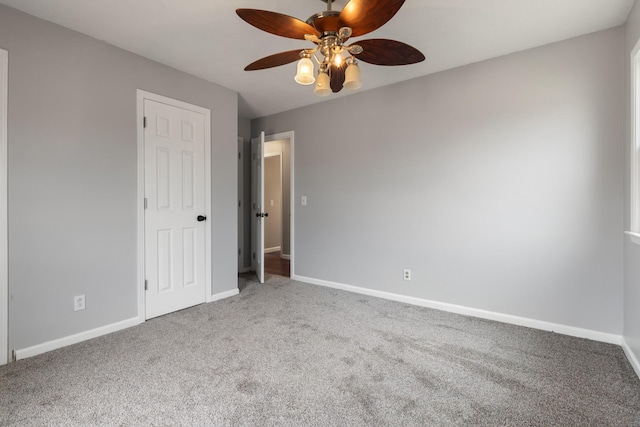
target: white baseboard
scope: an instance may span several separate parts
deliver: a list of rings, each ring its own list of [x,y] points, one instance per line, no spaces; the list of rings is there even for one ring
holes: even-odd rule
[[[281,247],[279,246],[276,247],[266,248],[264,250],[265,255],[267,253],[271,253],[280,251],[281,249]]]
[[[240,268],[238,269],[238,273],[246,273],[252,271],[256,271],[251,267],[243,267],[245,268]]]
[[[283,254],[285,253],[281,254],[280,258],[283,259],[290,260],[291,257],[290,254]]]
[[[376,297],[434,309],[511,324],[582,338],[619,345],[622,343],[622,337],[618,335],[543,321],[463,306],[392,293],[317,279],[295,275],[291,279],[306,283],[333,288]]]
[[[621,344],[626,356],[633,368],[638,377],[640,378],[640,362],[626,341],[623,336],[622,340],[622,344]]]
[[[231,290],[212,295],[210,301],[208,302],[212,302],[220,300],[240,294],[239,293],[239,289],[236,288]]]
[[[139,317],[133,318],[79,333],[62,338],[50,341],[30,347],[24,349],[16,350],[15,355],[17,360],[35,356],[47,352],[84,341],[111,333],[140,324]]]
[[[137,325],[143,322],[137,317],[129,319],[94,329],[58,339],[50,341],[30,347],[24,349],[16,350],[15,355],[17,360],[35,356],[47,352],[84,341]],[[235,289],[212,295],[209,302],[213,302],[239,294],[239,289]]]

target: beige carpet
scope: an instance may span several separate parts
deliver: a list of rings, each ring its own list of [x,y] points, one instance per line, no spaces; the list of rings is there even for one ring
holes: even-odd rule
[[[308,426],[461,425],[514,426],[640,426],[640,383],[620,347],[473,318],[290,281],[274,276],[264,285],[247,282],[238,296],[164,316],[126,330],[18,362],[0,368],[0,425],[73,425]]]

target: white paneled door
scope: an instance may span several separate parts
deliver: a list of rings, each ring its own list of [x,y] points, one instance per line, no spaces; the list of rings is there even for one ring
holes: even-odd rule
[[[205,200],[205,119],[204,114],[146,99],[144,103],[145,126],[144,131],[145,207],[144,224],[146,296],[146,318],[148,319],[205,302],[206,296],[205,271],[205,223],[206,219]]]
[[[252,208],[255,240],[254,241],[254,264],[257,276],[260,283],[264,283],[264,218],[269,214],[264,211],[264,146],[265,134],[261,131],[260,137],[252,139],[252,177],[253,181],[252,190]]]

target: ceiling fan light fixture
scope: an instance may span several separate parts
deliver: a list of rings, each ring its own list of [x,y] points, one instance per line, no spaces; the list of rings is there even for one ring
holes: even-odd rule
[[[343,27],[339,29],[338,34],[340,38],[340,39],[345,40],[352,36],[352,29],[348,27]]]
[[[295,81],[303,86],[317,83],[313,92],[321,96],[339,92],[344,88],[355,91],[361,87],[360,70],[354,59],[376,65],[393,66],[415,64],[425,60],[424,55],[417,49],[402,42],[381,38],[361,40],[356,44],[347,45],[346,42],[353,37],[359,37],[374,31],[381,27],[393,17],[406,0],[346,0],[346,4],[340,12],[332,10],[333,0],[321,0],[327,4],[327,10],[313,15],[305,21],[280,13],[256,9],[237,9],[236,13],[242,20],[263,31],[283,37],[311,42],[316,46],[299,51],[293,50],[282,52],[257,60],[245,67],[246,71],[265,69],[292,63],[298,60]],[[317,77],[314,71],[314,61],[319,65]]]
[[[358,90],[361,86],[360,71],[359,67],[355,61],[352,61],[347,67],[345,71],[345,80],[343,85],[346,89],[351,90]]]
[[[340,67],[342,64],[344,60],[341,54],[338,54],[334,55],[333,63],[337,66]]]
[[[319,96],[329,96],[332,92],[330,85],[330,79],[328,73],[324,69],[319,70],[315,88],[313,93]]]
[[[302,85],[310,85],[315,82],[314,71],[314,65],[310,58],[305,56],[306,57],[301,58],[297,65],[297,72],[294,80],[298,83]]]

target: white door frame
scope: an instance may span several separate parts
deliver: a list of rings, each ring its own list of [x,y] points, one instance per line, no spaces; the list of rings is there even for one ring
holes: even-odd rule
[[[265,135],[265,143],[278,140],[288,139],[290,144],[290,154],[289,158],[290,166],[290,277],[294,277],[294,273],[295,259],[294,255],[295,241],[294,237],[295,223],[295,202],[296,198],[294,188],[295,190],[295,172],[294,163],[295,156],[294,131],[285,132],[269,135]],[[282,241],[282,246],[284,246],[284,241]]]
[[[8,200],[8,165],[7,120],[8,98],[8,51],[0,49],[0,307],[3,313],[0,317],[0,365],[7,364],[9,359],[8,332],[8,314],[9,310],[8,285]]]
[[[145,283],[144,210],[145,182],[144,165],[145,158],[144,145],[144,101],[149,100],[200,113],[204,115],[205,159],[205,215],[208,219],[205,223],[205,285],[206,291],[205,302],[211,302],[212,286],[212,261],[211,257],[212,251],[212,228],[211,223],[212,219],[211,182],[211,111],[208,109],[138,89],[137,94],[137,132],[138,164],[137,219],[137,260],[138,278],[137,282],[138,294],[138,319],[140,323],[145,322],[146,317],[145,294]]]
[[[252,267],[255,271],[259,283],[264,283],[264,216],[265,212],[264,199],[264,158],[265,134],[262,130],[259,136],[251,139],[252,165],[252,202],[251,206],[252,228]]]
[[[244,247],[244,208],[245,210],[244,201],[244,169],[243,164],[244,160],[243,155],[244,139],[238,135],[237,139],[238,161],[238,183],[237,181],[238,212],[238,272],[242,273],[245,268],[244,261],[245,248]]]
[[[282,253],[284,246],[284,213],[283,208],[284,204],[283,197],[284,193],[282,192],[283,188],[283,154],[282,150],[277,152],[265,153],[264,156],[265,160],[270,157],[279,157],[279,169],[280,189],[281,193],[280,202],[280,211],[281,215],[280,226],[280,253]],[[263,246],[265,246],[264,243],[263,241]],[[266,146],[267,141],[265,141]]]

